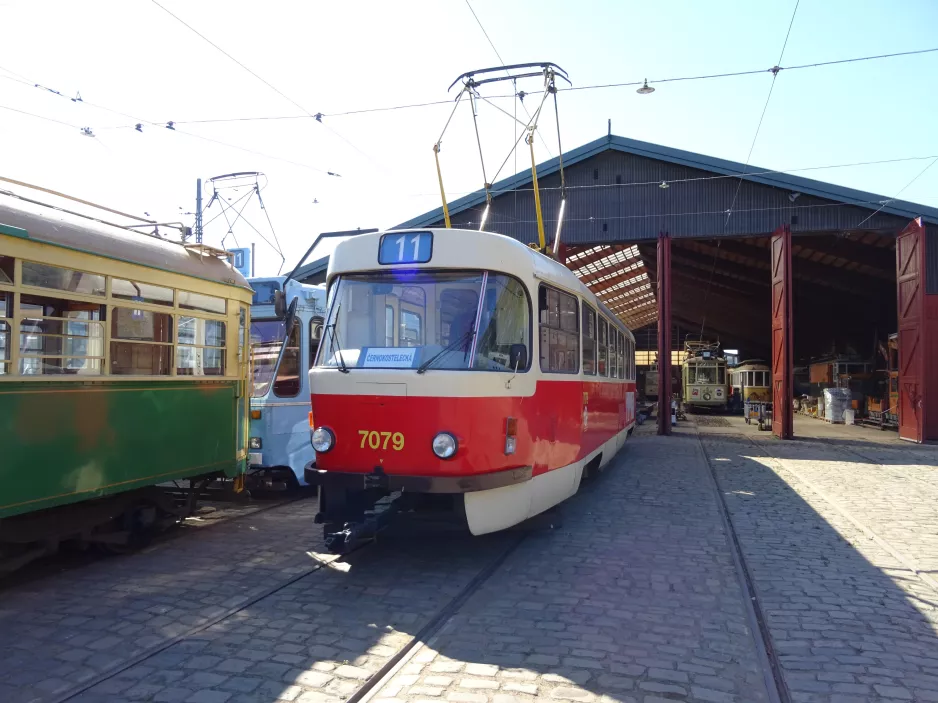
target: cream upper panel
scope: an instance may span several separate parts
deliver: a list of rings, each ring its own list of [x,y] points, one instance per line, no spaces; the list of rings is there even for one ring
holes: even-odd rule
[[[378,254],[381,237],[389,233],[408,231],[432,232],[433,236],[432,258],[425,264],[408,264],[406,268],[455,269],[468,269],[498,271],[516,276],[528,286],[532,294],[536,294],[537,282],[543,282],[563,288],[576,294],[604,312],[629,339],[634,339],[631,333],[566,266],[535,251],[515,239],[496,233],[457,229],[418,229],[382,232],[358,235],[340,243],[329,260],[328,280],[341,273],[379,270],[393,268],[378,263]]]
[[[140,233],[136,233],[9,197],[0,197],[0,224],[26,231],[29,241],[37,241],[171,272],[249,289],[246,279],[227,261],[189,251],[177,243]]]

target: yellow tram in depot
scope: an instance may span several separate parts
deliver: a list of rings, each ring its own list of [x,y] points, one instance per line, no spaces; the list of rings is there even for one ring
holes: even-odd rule
[[[758,422],[760,429],[764,428],[771,418],[772,395],[770,367],[762,359],[749,359],[742,362],[730,370],[732,394],[737,410],[741,408],[747,424],[751,424],[754,420]]]
[[[60,542],[71,541],[119,550],[145,543],[151,533],[186,516],[208,481],[228,478],[237,492],[243,483],[247,457],[248,324],[253,291],[224,251],[138,231],[11,194],[0,194],[0,440],[4,457],[0,465],[0,574],[56,550]],[[163,490],[159,484],[188,479],[188,494]]]
[[[686,340],[685,345],[685,358],[682,364],[682,403],[684,412],[694,412],[698,410],[726,410],[728,401],[727,362],[720,349],[719,342],[697,341]]]

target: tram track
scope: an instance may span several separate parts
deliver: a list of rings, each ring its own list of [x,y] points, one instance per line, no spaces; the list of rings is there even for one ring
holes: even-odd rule
[[[476,574],[457,594],[436,610],[407,642],[353,692],[346,697],[346,703],[360,703],[373,697],[394,674],[425,646],[430,644],[465,603],[498,569],[526,538],[527,534],[511,534],[506,544]],[[309,554],[317,562],[305,570],[274,585],[244,602],[232,607],[215,617],[152,647],[89,680],[82,683],[49,699],[46,703],[63,703],[73,700],[98,685],[112,679],[176,645],[228,620],[314,574],[323,570],[336,567],[337,563],[351,556],[373,548],[377,541],[373,540],[357,546],[345,554],[324,556]]]
[[[771,456],[776,472],[787,472],[832,507],[844,518],[903,566],[905,570],[917,577],[938,596],[938,580],[931,576],[929,570],[923,570],[918,568],[914,559],[903,553],[873,529],[858,518],[846,507],[797,470],[789,466],[780,464],[781,459],[772,453],[766,445],[765,452]],[[871,458],[851,449],[835,446],[833,449],[858,458],[880,467],[888,473],[894,473],[889,468]],[[750,438],[741,435],[754,446],[760,446]],[[903,472],[899,472],[904,478],[913,478]],[[934,487],[919,479],[924,484]]]
[[[726,534],[731,544],[731,553],[740,587],[744,594],[745,608],[752,633],[758,632],[761,642],[755,642],[758,657],[770,703],[791,703],[792,698],[784,679],[781,662],[765,617],[752,574],[749,568],[722,489],[708,453],[695,423],[694,432],[697,444],[707,468],[711,486],[717,500],[721,519]]]
[[[255,507],[239,506],[244,508],[230,514],[206,520],[203,516],[197,515],[186,517],[181,523],[154,536],[150,544],[137,550],[129,551],[125,554],[110,554],[89,549],[80,552],[62,553],[48,556],[19,570],[0,575],[0,592],[6,589],[25,585],[90,566],[108,559],[126,557],[149,553],[181,539],[187,538],[221,525],[226,525],[270,511],[286,507],[297,502],[314,498],[313,493],[301,492],[288,498],[270,499],[270,503],[259,504]],[[232,502],[213,500],[203,502],[202,507],[213,509],[209,515],[215,514],[219,510],[219,506],[231,506]],[[202,525],[190,524],[192,520],[205,521]]]

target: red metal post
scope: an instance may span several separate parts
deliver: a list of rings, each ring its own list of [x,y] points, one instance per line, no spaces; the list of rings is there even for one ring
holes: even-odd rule
[[[657,435],[671,435],[671,398],[672,394],[671,371],[671,238],[667,232],[660,232],[657,244],[657,287],[658,325],[658,361],[659,383],[657,420]]]
[[[791,249],[791,233],[789,225],[783,225],[772,234],[770,251],[771,259],[772,313],[772,374],[773,390],[772,431],[779,439],[791,439],[793,434],[793,354],[791,268],[792,264]]]
[[[896,245],[897,265],[898,342],[899,362],[899,435],[901,439],[917,442],[935,438],[934,425],[938,419],[935,412],[928,412],[938,400],[938,394],[928,390],[938,382],[938,369],[935,362],[928,363],[929,357],[934,358],[934,344],[938,336],[938,322],[931,307],[936,305],[925,295],[926,283],[926,238],[922,219],[918,218],[910,223],[897,237]],[[930,307],[926,312],[926,301]]]

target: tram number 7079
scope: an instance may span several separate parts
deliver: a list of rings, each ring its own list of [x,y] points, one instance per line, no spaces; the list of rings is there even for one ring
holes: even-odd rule
[[[360,448],[363,449],[367,446],[374,450],[382,449],[386,451],[390,439],[393,450],[398,451],[403,450],[405,441],[404,436],[401,432],[395,432],[393,433],[386,431],[379,432],[366,430],[358,430],[361,437],[361,443]]]

